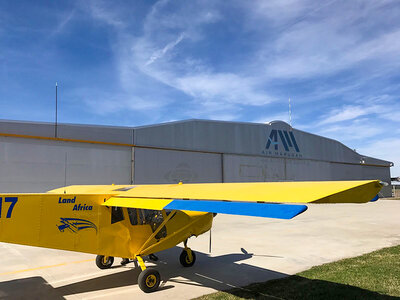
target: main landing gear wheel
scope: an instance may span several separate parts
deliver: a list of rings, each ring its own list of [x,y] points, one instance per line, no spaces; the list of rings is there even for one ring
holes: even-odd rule
[[[96,264],[98,268],[103,269],[107,269],[111,267],[114,261],[114,257],[110,256],[97,255],[96,258]]]
[[[181,264],[185,267],[189,267],[193,266],[196,260],[196,256],[195,254],[192,250],[188,248],[189,249],[184,249],[181,254],[179,259]],[[189,253],[190,250],[190,255]]]
[[[149,268],[144,270],[139,274],[138,280],[138,284],[141,290],[147,293],[149,293],[155,291],[159,286],[161,279],[160,280],[160,275],[158,271],[154,269]]]

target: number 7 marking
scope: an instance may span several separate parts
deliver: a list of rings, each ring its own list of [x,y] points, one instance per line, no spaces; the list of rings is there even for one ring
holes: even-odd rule
[[[18,197],[5,197],[5,202],[11,202],[11,203],[7,212],[6,218],[11,218],[12,212],[16,203],[17,203],[18,199]],[[2,200],[1,196],[0,199],[0,218],[1,218]]]

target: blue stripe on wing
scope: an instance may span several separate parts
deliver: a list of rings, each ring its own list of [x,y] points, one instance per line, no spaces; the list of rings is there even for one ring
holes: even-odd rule
[[[170,203],[163,209],[183,210],[216,213],[251,216],[274,218],[281,219],[290,219],[298,215],[307,209],[307,205],[278,204],[266,203],[233,202],[221,201],[191,200],[183,200],[175,199]]]

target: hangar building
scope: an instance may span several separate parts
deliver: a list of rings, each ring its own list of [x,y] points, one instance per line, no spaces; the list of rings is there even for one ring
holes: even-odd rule
[[[337,141],[291,128],[286,122],[276,121],[266,124],[197,120],[188,120],[133,128],[125,127],[97,126],[28,122],[0,121],[0,192],[41,192],[66,185],[79,184],[131,184],[193,182],[290,181],[311,180],[343,180],[378,179],[390,183],[390,170],[391,162],[361,155]],[[382,192],[384,196],[391,196],[391,189],[389,185]]]

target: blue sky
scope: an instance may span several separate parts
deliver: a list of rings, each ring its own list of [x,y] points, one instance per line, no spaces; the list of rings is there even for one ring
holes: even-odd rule
[[[192,118],[257,122],[280,120],[288,121],[288,97],[292,102],[292,123],[295,128],[337,139],[360,153],[396,162],[391,174],[400,176],[400,122],[400,3],[396,1],[307,1],[282,0],[254,1],[53,1],[0,1],[0,119],[47,121],[54,121],[54,87],[56,80],[59,85],[59,121],[69,123],[98,124],[132,126]]]

